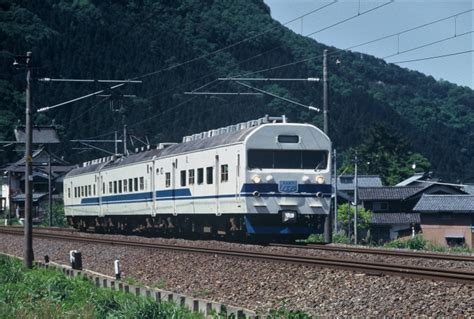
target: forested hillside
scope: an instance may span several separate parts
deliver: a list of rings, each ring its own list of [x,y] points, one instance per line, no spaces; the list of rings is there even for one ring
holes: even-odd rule
[[[52,119],[59,126],[63,141],[78,138],[112,138],[114,131],[122,128],[122,113],[131,133],[140,138],[148,138],[151,143],[178,141],[183,135],[260,117],[266,114],[276,115],[285,114],[293,121],[310,122],[322,127],[322,115],[267,96],[200,96],[182,94],[206,85],[203,91],[248,92],[246,88],[230,82],[213,81],[219,77],[249,74],[253,76],[306,78],[322,76],[322,58],[271,70],[275,66],[321,55],[326,46],[311,39],[297,35],[271,18],[269,8],[260,0],[164,0],[160,1],[132,0],[111,1],[71,0],[14,1],[0,0],[0,140],[12,140],[14,126],[19,121],[24,122],[24,103],[25,71],[12,68],[14,55],[33,51],[35,77],[101,79],[128,79],[138,77],[144,82],[138,85],[129,84],[113,92],[138,95],[133,99],[113,102],[122,112],[112,111],[109,99],[102,97],[92,98],[35,115],[35,124],[50,124]],[[374,131],[382,126],[389,137],[378,142],[400,140],[404,153],[400,165],[410,167],[414,158],[428,166],[423,156],[428,159],[435,174],[451,181],[474,181],[474,91],[466,87],[462,87],[387,63],[374,57],[353,52],[342,51],[330,57],[330,134],[338,150],[374,148],[363,143],[374,140]],[[34,82],[33,93],[35,109],[61,102],[107,87],[99,84],[55,83]],[[251,84],[305,104],[322,106],[322,84],[313,82],[252,83]],[[100,153],[71,151],[72,143],[62,143],[60,151],[72,162],[104,156]],[[19,157],[10,146],[0,153],[0,165]],[[368,174],[378,169],[365,165]],[[250,37],[247,41],[230,46]],[[411,172],[405,170],[401,177]],[[269,71],[252,73],[264,69]],[[267,30],[264,35],[255,36]]]

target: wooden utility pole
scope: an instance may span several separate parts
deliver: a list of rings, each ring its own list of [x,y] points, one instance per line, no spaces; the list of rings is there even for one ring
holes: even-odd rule
[[[33,180],[32,171],[32,121],[31,117],[32,113],[31,80],[31,76],[32,52],[27,52],[26,57],[26,65],[27,73],[26,80],[27,84],[26,89],[26,136],[25,159],[25,208],[24,231],[24,264],[26,268],[32,268],[34,258],[32,240],[32,178]]]
[[[329,136],[328,110],[328,89],[327,54],[327,48],[323,52],[323,109],[324,129],[324,133]],[[324,238],[326,243],[332,243],[332,214],[331,210],[330,210],[325,220],[324,227]]]

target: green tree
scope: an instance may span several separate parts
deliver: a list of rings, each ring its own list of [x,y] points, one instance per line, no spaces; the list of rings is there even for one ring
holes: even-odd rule
[[[355,211],[355,207],[346,203],[344,204],[338,205],[338,228],[342,230],[350,237],[353,233],[354,219]],[[371,221],[372,216],[372,212],[363,208],[359,208],[357,218],[357,226],[358,234],[365,234],[369,229]]]
[[[380,175],[382,182],[386,185],[393,185],[417,172],[425,172],[430,168],[431,164],[424,156],[418,153],[414,153],[408,140],[394,133],[389,132],[384,126],[376,125],[369,129],[363,143],[356,147],[346,151],[344,161],[341,170],[352,173],[354,172],[354,165],[353,160],[356,153],[358,157],[358,174],[375,174]],[[416,164],[415,170],[411,165]]]

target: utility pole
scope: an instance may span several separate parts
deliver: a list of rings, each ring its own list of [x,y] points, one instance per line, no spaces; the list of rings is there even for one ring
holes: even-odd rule
[[[52,178],[51,173],[52,175],[51,160],[51,154],[49,154],[48,163],[48,196],[49,216],[49,226],[51,227],[53,223],[53,219],[52,212],[53,212],[52,205]]]
[[[354,189],[354,203],[355,207],[354,220],[354,244],[356,245],[358,240],[357,237],[357,225],[358,205],[358,161],[357,152],[355,155],[355,164]]]
[[[27,84],[26,89],[26,136],[25,159],[25,210],[24,233],[24,266],[29,269],[33,267],[33,261],[34,257],[33,253],[32,236],[32,121],[31,117],[32,113],[31,80],[31,76],[32,52],[27,52],[26,57],[26,63],[27,73],[26,80]]]
[[[329,136],[328,109],[328,80],[327,59],[327,50],[326,48],[323,52],[323,107],[324,129],[324,133]]]
[[[323,109],[324,129],[324,133],[329,136],[328,113],[328,90],[327,67],[327,48],[323,52]],[[324,235],[326,243],[332,243],[332,224],[331,226],[332,221],[331,210],[325,220],[324,227]]]
[[[123,124],[123,156],[127,156],[128,153],[127,148],[127,125],[125,124]],[[124,120],[123,121],[124,123]]]
[[[337,215],[338,213],[337,208],[338,210],[337,203],[337,184],[338,180],[337,173],[337,157],[336,150],[335,148],[333,152],[334,166],[334,181],[335,179],[334,186],[334,232],[337,233],[338,231],[338,222]]]
[[[115,131],[114,139],[115,141],[115,153],[113,154],[117,155],[118,154],[118,150],[117,137],[117,131]]]

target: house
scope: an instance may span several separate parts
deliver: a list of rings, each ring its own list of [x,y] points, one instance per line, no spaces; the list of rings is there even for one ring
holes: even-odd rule
[[[345,202],[353,202],[354,200],[355,179],[354,175],[342,175],[337,178],[337,189],[338,203]],[[358,187],[383,187],[382,183],[381,178],[377,175],[359,175],[357,178]],[[334,186],[334,180],[333,183]]]
[[[445,246],[465,245],[471,248],[474,248],[474,195],[437,195],[423,194],[423,195],[413,209],[416,213],[420,214],[420,222],[424,238],[438,245]]]
[[[74,167],[60,158],[52,154],[43,147],[32,153],[33,162],[32,165],[32,177],[33,217],[40,217],[43,213],[43,207],[47,207],[49,190],[49,163],[51,163],[52,197],[54,201],[62,200],[63,184],[63,177]],[[18,161],[9,165],[1,170],[5,179],[2,189],[2,195],[6,200],[6,210],[20,218],[24,215],[25,191],[25,157]]]
[[[461,189],[455,186],[435,183],[423,183],[422,186],[396,186],[374,187],[362,187],[358,188],[358,197],[360,205],[366,209],[372,211],[371,232],[371,236],[373,240],[382,242],[393,240],[400,237],[409,236],[421,230],[420,225],[420,217],[419,213],[413,211],[413,209],[423,194],[466,194]]]

